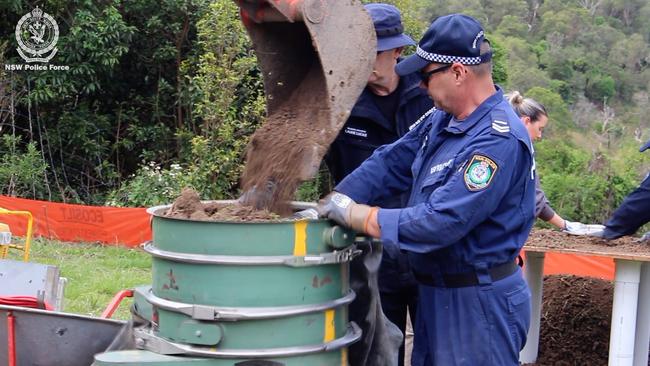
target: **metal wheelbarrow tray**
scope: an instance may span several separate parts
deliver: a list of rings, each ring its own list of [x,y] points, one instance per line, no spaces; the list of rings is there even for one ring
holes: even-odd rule
[[[92,364],[94,355],[106,350],[126,322],[122,321],[98,318],[74,314],[11,306],[0,305],[0,365],[41,366],[87,366]]]

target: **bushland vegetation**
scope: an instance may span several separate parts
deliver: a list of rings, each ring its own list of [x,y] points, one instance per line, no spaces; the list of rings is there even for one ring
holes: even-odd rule
[[[244,149],[250,135],[264,119],[265,99],[255,56],[233,0],[105,0],[44,0],[38,5],[56,20],[60,30],[59,51],[50,64],[70,66],[70,70],[20,71],[0,68],[0,194],[64,202],[126,206],[144,206],[170,202],[184,186],[192,186],[207,199],[237,198]],[[434,17],[453,12],[464,12],[480,19],[496,49],[495,77],[505,90],[517,90],[544,103],[551,113],[544,141],[536,145],[538,167],[546,193],[559,212],[572,220],[602,221],[649,170],[650,156],[637,153],[638,146],[650,137],[650,123],[646,117],[650,109],[650,3],[644,0],[433,0],[386,0],[401,8],[407,31],[417,40]],[[21,17],[32,10],[32,3],[16,0],[0,1],[0,65],[21,63],[13,30]],[[314,199],[331,188],[325,169],[313,181],[305,183],[298,193],[299,199]]]

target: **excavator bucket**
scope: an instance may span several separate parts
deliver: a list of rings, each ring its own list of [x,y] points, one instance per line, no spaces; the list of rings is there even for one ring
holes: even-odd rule
[[[246,167],[242,179],[244,189],[263,186],[270,181],[287,185],[281,189],[292,190],[297,183],[313,177],[317,172],[323,156],[345,122],[354,104],[364,88],[374,65],[376,53],[376,37],[371,19],[358,0],[238,0],[242,20],[251,38],[263,77],[267,103],[267,119],[255,133],[248,147]],[[287,174],[296,178],[289,182],[285,178]],[[273,197],[279,199],[292,197]]]

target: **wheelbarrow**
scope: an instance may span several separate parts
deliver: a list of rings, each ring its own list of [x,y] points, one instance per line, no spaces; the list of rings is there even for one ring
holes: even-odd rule
[[[14,306],[0,305],[0,365],[15,366],[88,366],[93,362],[93,356],[106,350],[122,328],[125,322],[115,320],[98,318],[74,314]]]

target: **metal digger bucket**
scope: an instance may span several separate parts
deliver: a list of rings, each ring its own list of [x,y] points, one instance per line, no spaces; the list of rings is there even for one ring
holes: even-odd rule
[[[241,9],[241,16],[252,40],[263,75],[267,101],[268,121],[281,120],[288,121],[309,120],[310,126],[316,126],[322,135],[301,158],[302,177],[307,180],[316,173],[322,157],[349,115],[350,111],[366,84],[373,67],[376,53],[376,42],[375,33],[371,19],[358,0],[240,0],[236,2]]]

